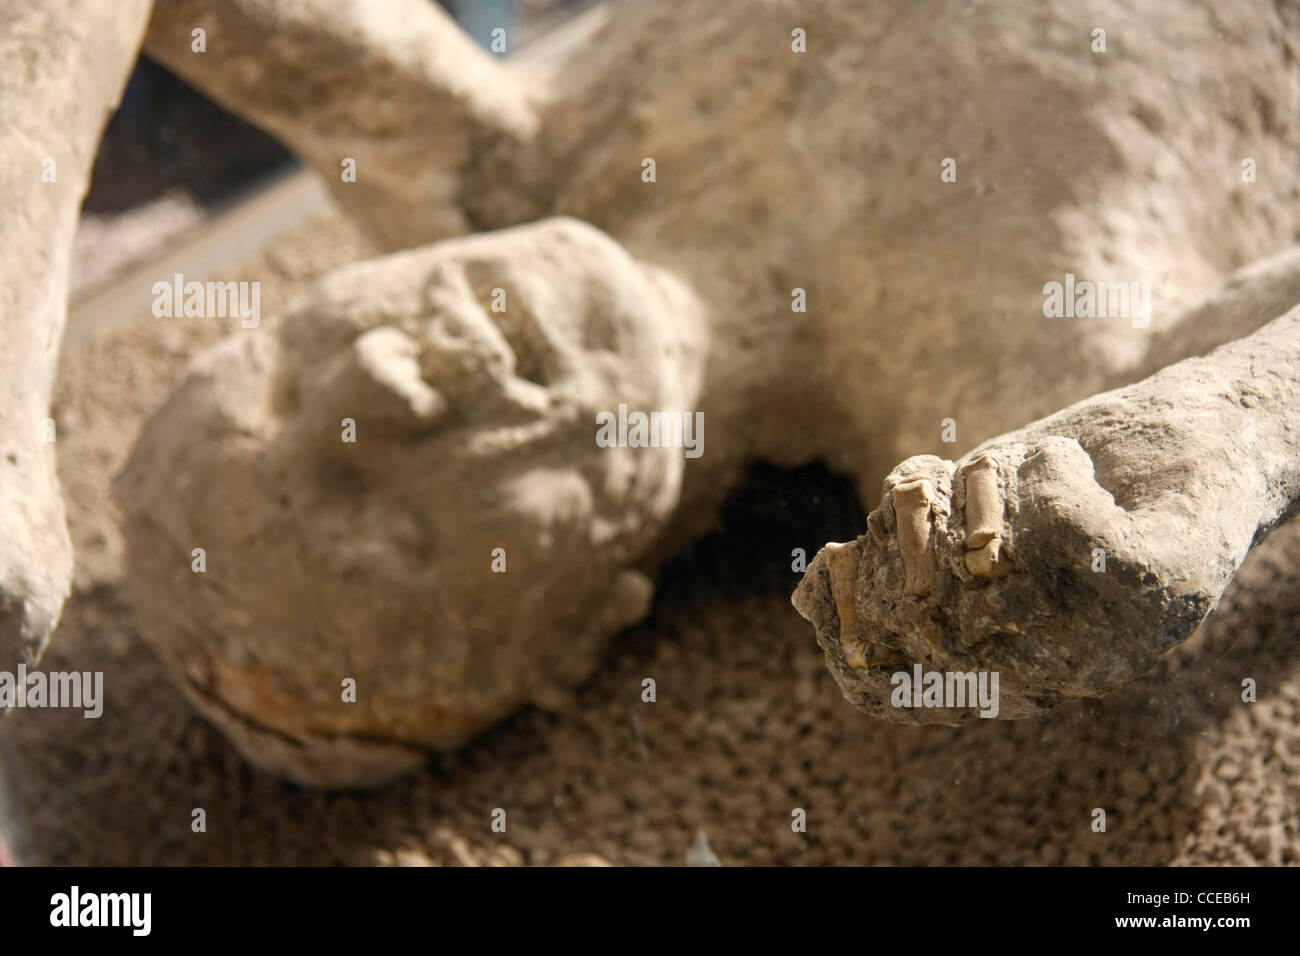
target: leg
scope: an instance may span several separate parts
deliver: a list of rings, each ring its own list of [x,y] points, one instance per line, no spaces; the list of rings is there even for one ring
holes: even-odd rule
[[[71,576],[71,552],[54,464],[57,433],[47,421],[53,376],[66,315],[67,269],[79,211],[102,128],[121,96],[148,19],[150,0],[126,0],[109,4],[91,0],[0,0],[0,187],[0,207],[5,213],[5,248],[0,263],[0,669],[38,658],[59,618]]]

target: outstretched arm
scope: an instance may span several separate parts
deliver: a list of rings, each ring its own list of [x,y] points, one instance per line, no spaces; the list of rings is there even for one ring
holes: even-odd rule
[[[479,212],[495,200],[479,188],[503,156],[511,156],[531,138],[537,124],[534,109],[520,84],[473,43],[434,3],[421,0],[159,0],[146,41],[146,53],[233,112],[266,129],[321,172],[344,208],[390,249],[403,248],[474,230]],[[355,181],[345,180],[343,162],[355,160]],[[467,184],[462,174],[475,176],[475,186]],[[504,182],[492,188],[506,191],[512,183]]]
[[[916,707],[897,695],[896,673],[999,673],[1000,717],[1028,717],[1072,697],[1101,695],[1146,671],[1162,653],[1186,639],[1212,609],[1252,546],[1300,507],[1300,313],[1298,306],[1254,334],[1198,358],[1182,361],[1137,384],[1099,395],[1022,429],[988,441],[954,464],[930,455],[907,459],[888,476],[881,505],[868,518],[868,533],[847,544],[829,544],[815,559],[793,598],[797,610],[815,625],[830,667],[847,698],[870,715],[907,723],[954,722],[975,716],[980,707]]]

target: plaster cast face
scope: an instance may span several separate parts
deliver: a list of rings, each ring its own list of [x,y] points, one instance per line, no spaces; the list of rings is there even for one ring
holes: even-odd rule
[[[680,447],[601,447],[597,418],[620,407],[677,412],[693,409],[702,358],[702,318],[691,296],[667,273],[641,266],[599,231],[568,219],[449,242],[344,269],[328,277],[279,325],[238,334],[191,367],[172,401],[147,427],[117,490],[128,510],[133,562],[151,565],[162,541],[204,543],[206,573],[180,576],[171,591],[140,601],[165,654],[176,657],[202,705],[228,709],[291,736],[379,735],[419,746],[450,746],[530,700],[549,702],[590,671],[608,634],[641,618],[648,609],[651,581],[631,566],[677,505],[686,459]],[[337,706],[339,681],[349,677],[371,691],[343,710]]]

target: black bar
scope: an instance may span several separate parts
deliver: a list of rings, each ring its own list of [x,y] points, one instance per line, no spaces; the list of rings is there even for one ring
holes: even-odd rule
[[[0,869],[0,938],[7,949],[26,940],[80,937],[80,943],[143,941],[219,943],[316,942],[335,948],[347,940],[373,944],[415,937],[436,950],[476,940],[494,949],[511,937],[541,945],[603,941],[602,948],[674,946],[700,938],[768,944],[786,935],[808,947],[837,936],[870,952],[886,943],[1055,942],[1097,939],[1183,942],[1193,935],[1231,946],[1260,930],[1274,936],[1294,927],[1295,869],[1137,869],[772,869],[722,868],[640,869],[316,869],[98,869],[84,868]],[[73,885],[86,918],[118,912],[120,926],[52,926],[52,920],[65,919]],[[127,910],[121,896],[105,901],[100,894],[149,894],[149,934],[137,936],[144,908]],[[1146,925],[1119,924],[1134,919],[1155,921]]]

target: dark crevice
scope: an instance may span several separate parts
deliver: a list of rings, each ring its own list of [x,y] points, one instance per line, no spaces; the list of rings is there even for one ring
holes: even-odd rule
[[[84,204],[85,213],[121,213],[158,198],[172,190],[184,190],[209,210],[243,193],[251,184],[290,167],[296,162],[288,150],[260,129],[229,113],[154,62],[141,57],[129,81],[120,106],[106,128],[93,168],[92,184]]]
[[[795,548],[803,549],[805,566],[827,541],[850,541],[866,531],[866,518],[852,480],[818,463],[790,469],[761,463],[752,467],[743,484],[730,494],[721,506],[716,529],[693,542],[666,564],[658,578],[656,606],[706,601],[717,596],[731,598],[748,594],[791,593],[804,575],[793,568]]]

